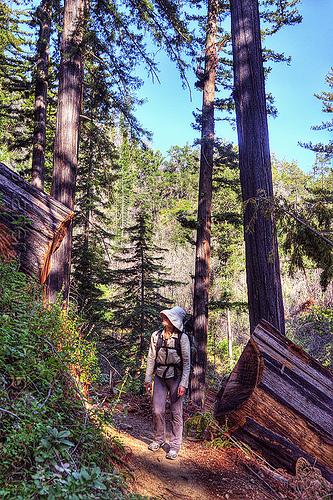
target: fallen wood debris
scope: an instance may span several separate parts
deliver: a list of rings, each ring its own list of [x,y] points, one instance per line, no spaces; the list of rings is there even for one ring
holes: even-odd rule
[[[6,259],[15,258],[19,260],[22,271],[29,275],[39,278],[42,285],[45,281],[50,271],[51,254],[58,248],[72,221],[74,213],[62,204],[37,188],[28,183],[17,174],[0,162],[0,254]]]
[[[237,438],[248,444],[254,449],[259,450],[264,458],[275,467],[279,467],[294,475],[297,461],[301,456],[321,471],[324,478],[333,483],[333,373],[326,368],[281,334],[269,323],[262,321],[256,328],[231,374],[217,396],[215,407],[215,418],[222,424],[228,426],[230,432]]]

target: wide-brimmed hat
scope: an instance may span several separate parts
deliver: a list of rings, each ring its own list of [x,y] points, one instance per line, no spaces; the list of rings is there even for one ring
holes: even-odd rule
[[[167,317],[173,325],[175,327],[180,331],[184,330],[183,329],[183,321],[186,315],[186,311],[182,308],[180,306],[176,306],[171,309],[166,309],[160,312],[161,317],[163,315]]]

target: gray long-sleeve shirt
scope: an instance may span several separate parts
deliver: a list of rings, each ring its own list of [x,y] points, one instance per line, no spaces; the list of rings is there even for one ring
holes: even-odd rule
[[[163,365],[171,363],[178,364],[182,361],[182,369],[180,385],[186,388],[188,387],[189,376],[190,372],[190,344],[188,336],[182,333],[180,341],[181,353],[181,359],[178,355],[175,346],[175,340],[178,336],[178,332],[173,332],[171,336],[167,339],[166,344],[167,348],[163,347],[158,351],[156,360],[156,351],[158,335],[158,331],[155,331],[152,335],[147,359],[145,383],[151,383],[154,371],[155,361],[156,361],[162,365],[157,367],[156,374],[160,377],[170,378],[174,377],[174,366],[163,366]],[[164,329],[161,336],[164,340]]]

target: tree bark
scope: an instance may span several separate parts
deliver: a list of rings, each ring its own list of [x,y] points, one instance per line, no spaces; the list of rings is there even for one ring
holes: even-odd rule
[[[228,354],[229,360],[231,363],[233,359],[232,344],[232,335],[231,326],[230,315],[230,311],[228,308],[227,313],[227,332],[228,350]]]
[[[53,197],[61,202],[72,210],[74,209],[77,170],[78,162],[80,120],[83,80],[83,66],[82,49],[83,29],[85,18],[85,0],[66,0],[64,8],[64,18],[61,48],[61,60],[59,80],[58,102],[53,164],[52,191]],[[68,300],[71,264],[72,232],[70,229],[57,252],[53,255],[49,281],[48,298],[53,303],[56,299],[61,292],[62,302],[65,308]]]
[[[294,474],[296,462],[301,455],[321,470],[323,476],[332,482],[333,478],[333,415],[332,411],[333,391],[333,377],[331,372],[276,330],[269,323],[261,322],[254,331],[238,362],[217,397],[215,408],[215,416],[220,423],[227,424],[229,429],[235,436],[249,444],[255,449],[259,449],[265,458],[276,467],[281,467]]]
[[[258,0],[230,0],[231,10],[234,80],[234,94],[238,137],[240,176],[243,200],[245,204],[244,222],[245,234],[246,266],[250,325],[252,331],[262,318],[274,325],[281,333],[285,334],[284,314],[277,242],[273,218],[270,214],[264,215],[258,199],[262,193],[271,198],[273,191],[265,93],[258,4]]]
[[[23,180],[19,175],[7,168],[4,164],[0,163],[0,253],[7,259],[17,258],[24,273],[39,279],[40,283],[44,283],[49,273],[51,256],[59,246],[73,220],[73,212],[47,194]]]
[[[196,250],[194,293],[194,333],[197,343],[197,358],[194,364],[194,378],[191,391],[193,402],[201,407],[204,405],[206,378],[207,352],[208,308],[210,261],[211,215],[212,183],[214,140],[214,111],[216,60],[216,48],[218,5],[218,0],[208,0],[208,21],[205,51],[205,61],[202,116],[201,147],[198,210],[198,224]]]
[[[40,19],[40,29],[37,49],[38,55],[36,73],[36,80],[35,103],[34,114],[35,124],[33,142],[32,173],[31,184],[42,190],[44,189],[44,173],[45,157],[46,135],[46,123],[47,101],[49,52],[49,47],[51,27],[52,5],[52,0],[42,0]]]

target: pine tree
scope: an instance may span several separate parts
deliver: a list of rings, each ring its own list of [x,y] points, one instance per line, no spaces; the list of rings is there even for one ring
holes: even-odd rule
[[[239,261],[243,252],[243,228],[242,205],[241,188],[239,176],[239,170],[238,153],[235,147],[231,144],[222,142],[217,145],[217,150],[213,181],[213,199],[212,222],[212,245],[215,259],[220,270],[219,275],[225,277],[231,283],[236,273],[239,272]]]
[[[57,117],[54,148],[54,156],[52,178],[52,196],[73,211],[74,207],[78,161],[80,121],[82,97],[83,75],[83,34],[87,16],[85,0],[66,0],[64,8],[63,29],[61,47],[61,58],[59,78]],[[67,232],[57,252],[51,256],[51,267],[47,284],[47,300],[54,303],[60,293],[63,307],[67,309],[70,282],[72,237],[72,226]]]
[[[162,215],[168,240],[173,246],[187,248],[189,243],[195,249],[195,232],[197,228],[197,202],[198,184],[200,164],[200,149],[197,147],[192,148],[187,144],[182,147],[174,146],[168,152],[169,160],[164,162],[162,174],[161,187],[161,193],[160,197],[163,203],[160,211]]]
[[[123,351],[129,361],[133,355],[137,362],[141,361],[148,345],[149,335],[160,323],[159,316],[160,311],[170,305],[171,301],[165,298],[161,293],[161,289],[174,283],[166,279],[166,270],[162,264],[161,249],[152,242],[154,228],[153,223],[143,205],[137,214],[135,225],[128,228],[129,240],[129,245],[123,248],[117,257],[120,269],[112,271],[113,279],[117,292],[111,303],[113,311],[112,319],[113,329],[122,332]]]
[[[283,197],[294,204],[294,208],[296,209],[298,204],[306,192],[306,186],[309,181],[309,175],[307,175],[298,167],[297,162],[292,161],[292,163],[285,161],[278,161],[273,154],[272,159],[272,165],[273,181],[275,189],[275,194]]]
[[[198,353],[194,373],[195,371],[193,398],[196,403],[202,406],[204,401],[207,335],[208,325],[208,305],[210,264],[211,204],[214,140],[214,107],[230,112],[233,108],[233,103],[230,97],[215,100],[215,88],[218,83],[226,90],[232,89],[230,82],[231,75],[229,53],[223,48],[230,39],[229,33],[219,33],[217,28],[218,9],[222,10],[224,18],[229,8],[222,2],[218,4],[212,0],[208,0],[208,26],[205,50],[205,67],[203,71],[198,67],[197,73],[200,77],[198,87],[202,89],[204,103],[201,116],[197,120],[197,124],[201,123],[201,168],[199,188],[198,223],[196,262],[194,302],[194,329],[198,345]],[[291,24],[300,21],[297,10],[293,7],[299,0],[292,0],[292,2],[264,2],[266,9],[264,13],[265,19],[269,21],[271,32],[277,31],[286,23]],[[234,69],[236,68],[235,61],[237,55],[235,51],[235,28],[233,34],[233,55]],[[235,16],[237,1],[230,3],[232,20]],[[281,60],[285,59],[283,55],[277,56],[271,52],[267,57]],[[236,116],[239,115],[239,106],[237,110],[237,96],[234,95],[236,103]],[[219,61],[221,70],[215,71]],[[260,35],[259,20],[258,16],[258,31]],[[271,5],[277,6],[276,11]],[[267,95],[267,101],[272,98]]]
[[[85,145],[82,149],[80,157],[80,167],[77,184],[77,197],[74,221],[73,252],[73,273],[71,285],[70,304],[85,321],[86,331],[89,335],[98,336],[106,323],[105,316],[109,308],[107,296],[107,288],[111,281],[110,269],[111,261],[112,241],[116,236],[109,231],[112,223],[109,210],[112,196],[112,185],[114,178],[114,172],[110,163],[110,154],[114,158],[115,152],[111,150],[110,144],[96,146],[96,130],[88,128],[83,135]],[[102,161],[98,160],[102,155]]]

